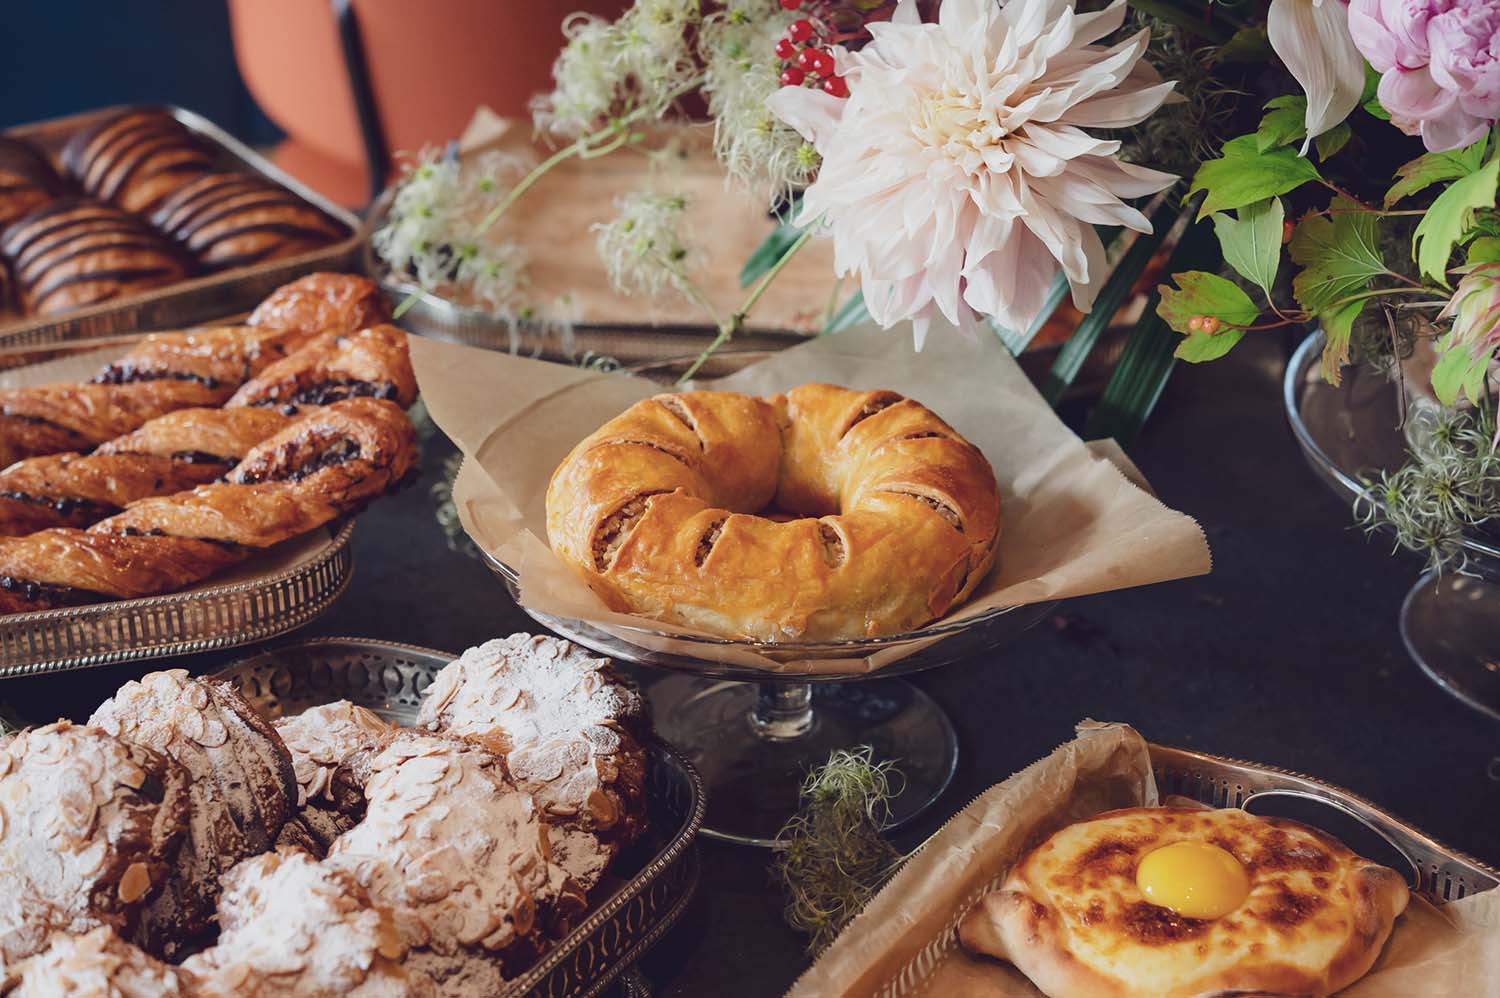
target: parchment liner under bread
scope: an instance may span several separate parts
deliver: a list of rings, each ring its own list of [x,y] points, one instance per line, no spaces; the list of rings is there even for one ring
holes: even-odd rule
[[[351,872],[324,864],[296,849],[283,849],[243,861],[225,876],[218,907],[221,934],[216,945],[188,959],[182,966],[199,978],[197,992],[205,998],[308,998],[326,996],[355,998],[429,998],[438,992],[424,975],[407,972],[399,962],[406,950],[390,908],[374,904]]]
[[[134,930],[141,909],[168,878],[173,858],[188,825],[188,775],[179,764],[143,746],[124,743],[98,728],[60,722],[14,735],[0,750],[0,911],[0,982],[12,973],[16,961],[43,951],[53,933],[80,933],[105,925],[127,935]]]
[[[128,741],[154,748],[182,764],[191,775],[189,831],[178,855],[177,869],[164,890],[144,912],[137,939],[147,950],[171,956],[182,944],[210,928],[221,876],[240,860],[270,849],[293,812],[298,793],[291,757],[273,728],[226,682],[192,678],[183,669],[148,674],[138,682],[128,682],[96,710],[90,722]]]

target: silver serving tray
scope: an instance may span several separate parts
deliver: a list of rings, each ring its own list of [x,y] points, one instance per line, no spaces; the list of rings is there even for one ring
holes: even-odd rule
[[[543,996],[550,998],[590,998],[601,993],[679,918],[694,893],[699,879],[699,859],[693,843],[704,814],[704,791],[694,766],[668,745],[651,744],[647,789],[653,831],[651,843],[623,855],[624,881],[608,883],[596,893],[595,905],[590,915],[503,992],[504,997]],[[355,638],[335,637],[290,643],[237,662],[216,675],[234,682],[246,699],[272,719],[337,699],[349,699],[396,723],[414,725],[423,690],[455,655],[422,647]]]
[[[175,594],[0,616],[0,679],[187,654],[248,644],[279,636],[306,624],[328,609],[347,588],[353,572],[352,519],[320,529],[327,543],[309,557],[273,574],[204,586]]]
[[[201,115],[174,105],[135,105],[160,107],[217,150],[226,164],[260,176],[284,188],[344,226],[349,232],[344,239],[301,255],[197,277],[179,283],[69,312],[60,316],[8,318],[0,312],[0,347],[30,346],[100,337],[123,332],[185,326],[248,310],[276,288],[305,273],[322,270],[358,270],[365,231],[359,218],[291,177]],[[99,119],[127,109],[127,104],[10,128],[3,135],[33,142],[55,159],[69,137]]]
[[[1413,890],[1436,905],[1500,887],[1500,871],[1446,846],[1369,801],[1346,790],[1302,774],[1274,767],[1153,744],[1148,747],[1160,795],[1181,795],[1215,808],[1238,807],[1253,810],[1256,803],[1284,797],[1313,802],[1332,808],[1364,825],[1405,857],[1410,865],[1408,881]]]
[[[455,302],[422,290],[419,285],[392,272],[366,239],[362,248],[362,270],[375,278],[389,297],[398,302],[413,301],[399,322],[406,329],[431,338],[540,359],[613,368],[698,353],[712,341],[717,331],[707,325],[611,323],[566,323],[537,320],[504,320],[476,307]],[[756,329],[739,332],[733,341],[738,349],[776,351],[805,341],[808,336],[791,331]],[[383,225],[396,189],[385,190],[370,208],[368,226],[371,233]]]

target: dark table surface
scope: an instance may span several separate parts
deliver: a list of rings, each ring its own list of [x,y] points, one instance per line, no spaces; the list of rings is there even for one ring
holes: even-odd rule
[[[1360,793],[1447,843],[1500,866],[1500,725],[1461,705],[1430,682],[1406,656],[1397,631],[1397,612],[1419,566],[1353,526],[1350,513],[1307,469],[1287,428],[1279,400],[1283,345],[1270,340],[1243,345],[1228,361],[1201,367],[1180,366],[1132,455],[1164,501],[1199,520],[1214,552],[1214,572],[1206,577],[1070,601],[1016,642],[976,660],[913,677],[952,716],[962,753],[954,782],[934,809],[901,836],[903,847],[918,842],[977,793],[1052,750],[1083,717],[1130,722],[1151,740],[1296,769]],[[420,486],[371,507],[355,531],[356,572],[348,594],[301,635],[358,635],[456,650],[520,629],[535,629],[482,563],[447,543],[430,493],[452,448],[440,437],[426,441],[426,473]],[[806,965],[802,939],[782,924],[779,899],[761,852],[703,841],[703,884],[684,918],[645,959],[642,969],[660,996],[780,995]],[[119,685],[161,662],[12,680],[0,685],[0,698],[26,721],[84,717]],[[215,669],[247,652],[243,649],[180,661],[196,671]]]

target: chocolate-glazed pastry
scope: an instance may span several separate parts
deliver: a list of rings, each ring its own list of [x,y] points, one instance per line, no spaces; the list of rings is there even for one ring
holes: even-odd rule
[[[171,998],[198,998],[183,971],[158,960],[120,937],[111,928],[101,927],[78,936],[58,935],[44,953],[23,962],[17,987],[8,993],[9,998]]]
[[[435,998],[433,981],[400,965],[406,949],[389,908],[372,902],[367,892],[348,871],[320,863],[299,850],[281,849],[243,862],[225,875],[219,906],[220,936],[216,945],[188,959],[183,968],[194,976],[200,998]]]
[[[43,153],[35,147],[22,140],[0,136],[0,232],[16,220],[61,195],[66,186]]]
[[[170,956],[209,928],[218,897],[220,876],[242,859],[270,849],[295,808],[296,786],[290,755],[272,727],[227,683],[190,677],[183,669],[154,673],[128,683],[96,710],[90,721],[126,741],[149,747],[176,760],[191,773],[191,817],[187,838],[178,854],[177,867],[164,892],[145,910],[136,939],[146,950]]]
[[[152,224],[184,246],[206,270],[223,270],[298,255],[345,236],[344,228],[290,192],[255,175],[231,173],[207,173],[194,178],[165,199],[151,217]]]
[[[114,207],[85,198],[64,197],[53,201],[16,220],[5,230],[0,249],[12,264],[21,306],[30,314],[49,316],[182,281],[192,274],[193,264],[184,253],[142,221]]]
[[[351,829],[364,814],[365,802],[362,783],[354,777],[349,765],[354,756],[373,748],[395,730],[372,711],[344,700],[315,707],[293,717],[277,719],[275,726],[291,753],[298,784],[298,804],[303,825],[324,852],[339,835]]]
[[[16,961],[43,951],[55,933],[82,933],[105,925],[127,935],[134,931],[144,906],[153,901],[167,880],[189,820],[188,775],[181,765],[145,746],[127,743],[100,729],[60,722],[17,734],[0,749],[0,921],[0,981],[13,974]]]
[[[215,153],[165,110],[128,110],[100,121],[74,135],[65,146],[61,157],[65,168],[87,192],[134,214],[149,215],[171,194],[196,176],[214,168]]]

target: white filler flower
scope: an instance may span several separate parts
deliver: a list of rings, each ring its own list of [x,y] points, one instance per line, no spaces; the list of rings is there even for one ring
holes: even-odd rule
[[[1112,47],[1094,44],[1123,24],[1125,0],[1096,13],[1077,14],[1066,0],[943,0],[937,24],[921,24],[913,0],[902,0],[890,22],[869,25],[873,40],[859,51],[831,49],[850,96],[841,99],[810,87],[784,87],[768,100],[774,112],[813,143],[823,159],[819,174],[804,196],[802,221],[818,220],[832,233],[838,274],[859,274],[869,313],[885,327],[910,317],[919,347],[936,310],[962,329],[971,329],[975,311],[1011,328],[1025,329],[1040,312],[1048,285],[1060,264],[1078,309],[1089,310],[1107,268],[1104,247],[1091,225],[1118,225],[1149,233],[1150,221],[1121,200],[1162,191],[1175,177],[1116,160],[1120,142],[1092,137],[1083,127],[1119,128],[1137,124],[1167,100],[1172,88],[1142,58],[1150,37],[1145,30]]]

